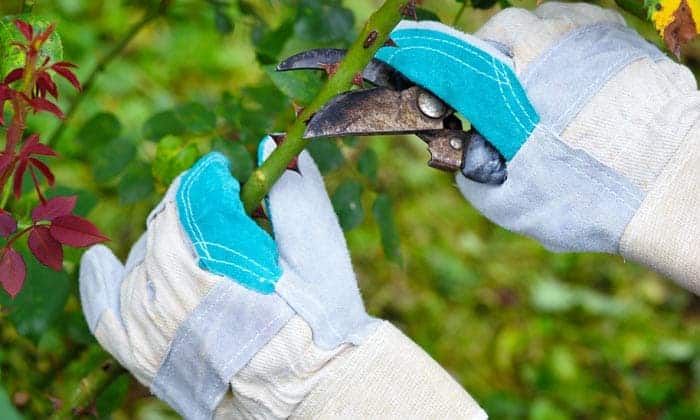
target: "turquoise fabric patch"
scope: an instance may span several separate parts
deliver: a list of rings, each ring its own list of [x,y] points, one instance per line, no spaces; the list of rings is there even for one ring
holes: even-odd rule
[[[530,135],[539,121],[539,117],[512,69],[507,65],[484,51],[470,44],[465,40],[437,30],[413,28],[393,30],[391,37],[398,47],[382,47],[375,57],[392,66],[413,82],[433,92],[469,120],[501,153],[508,160],[512,159]]]
[[[239,182],[231,176],[228,160],[220,153],[210,153],[201,159],[187,172],[182,176],[176,199],[181,223],[191,242],[198,257],[198,263],[201,268],[215,274],[224,276],[252,290],[265,294],[274,293],[276,283],[282,273],[278,263],[278,254],[276,245],[272,238],[253,221],[246,213],[239,197]]]

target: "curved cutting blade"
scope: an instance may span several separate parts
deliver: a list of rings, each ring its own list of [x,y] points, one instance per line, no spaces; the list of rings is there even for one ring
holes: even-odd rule
[[[397,91],[382,87],[348,92],[337,96],[323,106],[312,118],[307,125],[304,138],[330,137],[335,136],[414,133],[421,131],[444,129],[443,120],[453,113],[452,109],[443,104],[431,110],[432,117],[422,112],[419,107],[419,99],[426,98],[430,100],[436,100],[434,96],[420,87],[415,86],[405,90]]]
[[[324,70],[330,66],[337,64],[342,60],[347,52],[346,49],[323,48],[304,51],[289,57],[280,62],[276,68],[276,71],[305,70]],[[385,87],[400,90],[414,85],[400,73],[388,65],[373,58],[365,68],[362,75],[363,79],[377,86]]]

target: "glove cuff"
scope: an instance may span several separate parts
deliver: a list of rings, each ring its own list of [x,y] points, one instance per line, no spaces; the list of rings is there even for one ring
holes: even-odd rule
[[[641,263],[673,279],[680,285],[696,294],[700,294],[700,247],[697,242],[700,237],[700,120],[697,120],[674,156],[665,167],[643,201],[638,211],[629,223],[621,240],[620,249],[622,256]]]
[[[486,414],[464,389],[428,355],[390,323],[382,322],[375,332],[361,345],[339,355],[327,368],[318,384],[293,413],[292,418],[445,418],[486,419]]]

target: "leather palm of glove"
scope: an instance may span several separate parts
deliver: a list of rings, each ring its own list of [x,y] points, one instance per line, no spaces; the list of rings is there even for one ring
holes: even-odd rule
[[[467,199],[488,218],[507,229],[533,237],[550,250],[617,253],[657,269],[696,293],[700,292],[700,247],[696,246],[700,230],[700,130],[700,99],[693,74],[686,68],[675,63],[625,25],[618,13],[587,4],[545,3],[532,12],[512,7],[498,13],[472,37],[434,22],[402,22],[390,36],[396,46],[382,47],[377,56],[419,85],[426,87],[462,114],[508,159],[508,180],[501,186],[483,185],[457,175],[458,186]]]

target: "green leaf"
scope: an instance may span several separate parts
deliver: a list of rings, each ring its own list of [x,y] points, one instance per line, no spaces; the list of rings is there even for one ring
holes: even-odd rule
[[[346,41],[351,37],[354,24],[354,16],[351,10],[345,8],[337,1],[331,1],[321,2],[312,0],[302,1],[302,3],[299,8],[299,15],[294,26],[294,31],[298,38],[305,41],[310,41],[321,44],[327,44],[342,41]]]
[[[217,113],[226,120],[226,122],[234,128],[240,128],[241,124],[242,106],[239,99],[234,96],[229,92],[223,92],[221,100],[217,108]]]
[[[177,117],[187,132],[198,134],[207,133],[213,131],[216,126],[216,115],[202,104],[195,102],[189,102],[176,108]],[[170,134],[178,134],[176,133],[167,133]]]
[[[97,397],[95,402],[97,410],[101,418],[109,418],[111,413],[122,406],[125,403],[131,381],[131,376],[125,373],[121,375],[115,380]]]
[[[248,179],[254,168],[253,158],[246,148],[239,142],[229,141],[222,138],[217,138],[212,141],[212,149],[221,152],[229,158],[231,171],[234,177],[238,180],[242,182]]]
[[[150,166],[141,162],[137,162],[129,167],[120,181],[118,188],[119,201],[123,204],[132,204],[148,197],[154,191],[153,180]]]
[[[253,42],[256,48],[256,57],[261,64],[276,64],[279,60],[280,53],[286,44],[288,39],[293,35],[295,19],[292,17],[283,22],[280,26],[274,29],[270,29],[265,23],[259,22],[253,29],[252,36]]]
[[[2,413],[2,420],[20,420],[23,418],[11,402],[9,397],[5,389],[0,384],[0,413]]]
[[[307,71],[293,71],[279,72],[275,70],[275,66],[270,65],[263,68],[277,88],[290,98],[298,101],[303,105],[309,104],[314,99],[324,83],[321,72]]]
[[[213,8],[214,10],[214,20],[215,26],[218,32],[222,34],[227,35],[233,32],[234,28],[234,24],[231,18],[221,5],[215,4]]]
[[[379,194],[374,201],[372,208],[372,212],[379,228],[382,246],[386,257],[390,260],[395,261],[401,261],[400,244],[399,236],[396,227],[391,206],[391,201],[388,195],[384,194]]]
[[[186,129],[184,125],[180,120],[176,112],[172,110],[166,110],[153,115],[143,124],[142,132],[144,137],[149,140],[158,140],[167,135],[176,135],[183,134]]]
[[[334,140],[326,139],[319,139],[317,140],[312,140],[307,147],[308,152],[310,153],[319,169],[322,174],[326,174],[336,169],[337,169],[345,163],[345,158],[337,144]]]
[[[112,140],[98,148],[92,149],[91,154],[92,171],[94,179],[98,183],[104,183],[111,180],[122,172],[127,167],[134,157],[136,150],[135,146],[132,141],[124,137],[119,137]]]
[[[161,186],[167,186],[181,173],[185,170],[190,168],[196,161],[200,154],[195,144],[191,143],[187,143],[179,137],[171,136],[166,136],[158,144],[156,151],[156,155],[152,165],[152,174]]]
[[[96,114],[84,123],[77,135],[76,141],[83,146],[89,148],[99,147],[116,138],[121,134],[122,127],[118,119],[114,114],[106,112],[101,112]]]
[[[361,200],[363,188],[361,184],[353,180],[346,180],[336,189],[331,198],[333,206],[339,218],[341,227],[345,230],[351,230],[362,222],[364,218],[364,211]]]
[[[371,149],[366,149],[360,156],[357,163],[357,167],[359,172],[369,179],[373,183],[377,181],[378,163],[378,157],[375,151]]]
[[[69,294],[70,286],[68,275],[64,272],[56,272],[40,264],[23,247],[19,247],[27,265],[27,276],[22,290],[13,301],[6,293],[0,293],[0,305],[9,309],[9,318],[20,334],[37,342],[42,334],[50,327],[62,312]]]

